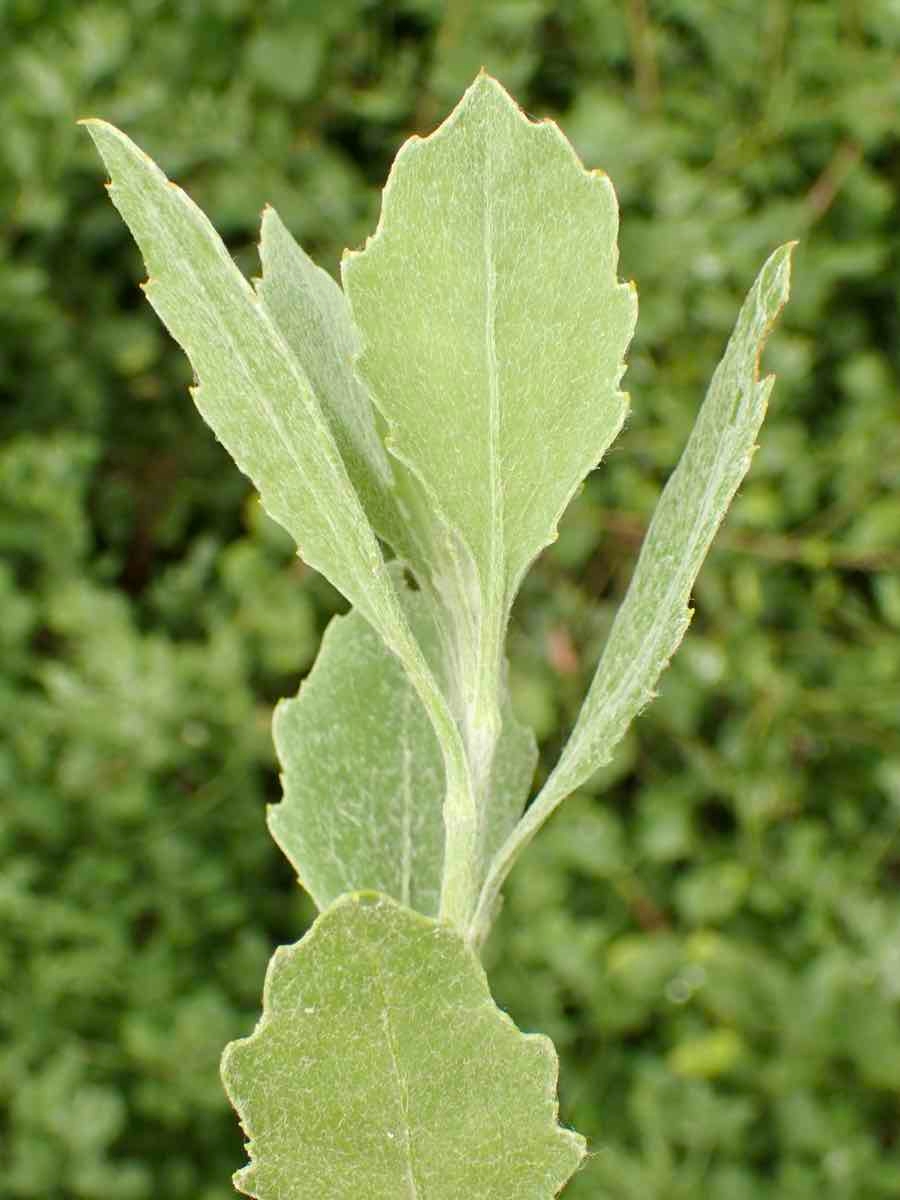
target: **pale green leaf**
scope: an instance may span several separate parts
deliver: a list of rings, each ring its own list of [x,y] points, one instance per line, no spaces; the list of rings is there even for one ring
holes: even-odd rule
[[[424,708],[395,657],[363,619],[352,613],[331,620],[315,665],[296,698],[278,704],[275,715],[274,738],[282,770],[284,800],[269,810],[269,829],[321,910],[346,892],[366,889],[383,892],[427,915],[438,915],[444,854],[444,773],[439,749]],[[538,752],[531,732],[515,721],[507,700],[503,728],[494,764],[478,870],[479,886],[488,863],[514,827],[525,805]],[[429,658],[437,652],[437,637],[423,593],[401,590],[406,617]]]
[[[203,213],[127,136],[102,121],[91,121],[87,126],[111,175],[110,194],[142,251],[149,272],[144,291],[166,327],[188,354],[199,382],[193,393],[199,410],[240,467],[256,485],[266,510],[293,535],[304,559],[328,577],[353,603],[377,623],[387,585],[379,549],[307,376]]]
[[[455,575],[452,539],[422,492],[421,486],[398,459],[388,456],[383,443],[382,421],[353,365],[359,353],[359,338],[345,294],[331,276],[312,262],[286,228],[272,208],[263,212],[260,246],[263,273],[256,290],[285,341],[305,371],[327,419],[349,475],[372,526],[411,569],[436,602],[436,614],[444,609],[444,626],[452,625],[452,613],[463,607],[463,587]]]
[[[290,234],[274,210],[268,207],[263,214],[259,249],[263,274],[255,289],[283,339],[303,369],[327,419],[347,472],[373,527],[402,557],[412,558],[406,516],[400,511],[389,460],[376,425],[376,416],[368,394],[352,368],[358,349],[358,335],[351,319],[349,305],[340,287],[328,273],[314,264]]]
[[[325,633],[317,661],[296,698],[278,703],[272,729],[282,771],[283,801],[269,810],[268,823],[273,836],[296,870],[299,880],[322,910],[347,891],[379,890],[422,912],[436,914],[440,894],[444,836],[442,813],[444,775],[439,749],[426,714],[398,661],[388,652],[380,638],[356,612],[332,620]]]
[[[200,411],[240,467],[253,480],[268,511],[293,535],[305,560],[326,575],[370,621],[402,661],[425,704],[441,743],[447,781],[446,819],[464,847],[474,847],[479,832],[476,805],[461,738],[449,707],[407,626],[377,542],[307,374],[258,295],[240,273],[206,217],[127,136],[102,121],[88,121],[87,126],[111,174],[110,194],[144,254],[149,276],[145,290],[158,315],[188,355],[200,382],[193,395]],[[460,912],[472,902],[471,856],[460,854],[457,888]]]
[[[556,1094],[557,1062],[552,1044],[543,1036],[523,1035],[493,1003],[483,971],[474,954],[451,929],[373,894],[352,894],[324,912],[301,943],[276,951],[267,974],[262,1018],[252,1037],[229,1045],[223,1060],[223,1080],[249,1140],[250,1164],[234,1177],[239,1190],[266,1200],[552,1200],[585,1156],[583,1138],[558,1126]]]
[[[608,760],[632,720],[653,697],[655,685],[685,633],[691,618],[690,592],[714,535],[749,467],[775,376],[759,377],[759,360],[769,333],[788,298],[792,244],[776,250],[765,263],[744,304],[684,452],[661,497],[648,530],[626,598],[617,614],[592,684],[571,737],[550,779],[494,862],[481,897],[476,924],[488,920],[501,886],[517,856],[560,802]]]
[[[444,124],[430,138],[409,140],[398,154],[385,189],[379,229],[363,251],[345,256],[342,276],[364,347],[357,366],[387,423],[390,449],[418,478],[467,557],[469,577],[459,589],[472,614],[459,614],[461,634],[474,629],[476,669],[498,675],[507,613],[523,573],[538,551],[554,538],[558,519],[582,479],[598,462],[623,422],[627,401],[618,388],[636,313],[635,290],[616,281],[617,208],[613,189],[605,175],[585,171],[559,129],[551,122],[531,123],[496,81],[482,74]]]
[[[479,878],[483,879],[493,858],[518,823],[529,795],[538,758],[538,748],[532,729],[518,721],[514,714],[508,690],[504,681],[501,707],[502,727],[493,762],[478,866]]]

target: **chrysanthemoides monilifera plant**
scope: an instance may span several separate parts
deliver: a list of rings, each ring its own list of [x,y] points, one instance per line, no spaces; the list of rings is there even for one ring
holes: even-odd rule
[[[260,280],[246,281],[203,213],[126,136],[102,121],[86,122],[109,171],[111,196],[145,255],[147,298],[194,365],[196,405],[304,558],[347,596],[353,611],[331,621],[310,678],[275,712],[274,737],[283,772],[284,801],[270,809],[269,826],[321,913],[298,944],[276,950],[267,974],[261,1018],[253,1034],[225,1049],[222,1078],[247,1134],[250,1163],[235,1176],[238,1189],[264,1200],[547,1200],[558,1193],[586,1155],[583,1137],[558,1125],[556,1052],[547,1037],[523,1034],[492,1001],[478,956],[511,867],[551,812],[605,762],[645,703],[688,626],[690,589],[718,526],[749,465],[773,380],[758,377],[761,348],[788,294],[791,246],[774,251],[752,286],[683,454],[661,498],[574,730],[546,784],[528,805],[536,757],[535,738],[512,711],[506,685],[505,639],[511,606],[533,558],[551,541],[569,500],[623,426],[628,402],[620,384],[637,311],[635,288],[617,279],[617,203],[607,176],[584,168],[555,123],[530,121],[494,79],[481,73],[440,128],[401,147],[385,188],[379,228],[362,249],[343,256],[342,287],[307,257],[271,208],[262,215]]]

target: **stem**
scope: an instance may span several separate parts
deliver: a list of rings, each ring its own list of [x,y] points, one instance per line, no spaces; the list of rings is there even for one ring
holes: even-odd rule
[[[471,922],[466,932],[467,939],[475,946],[481,946],[489,931],[498,907],[501,890],[514,863],[546,821],[577,784],[573,785],[562,776],[557,769],[550,777],[536,799],[529,807],[493,859],[479,896]]]
[[[444,805],[445,853],[440,906],[440,918],[450,923],[461,933],[465,933],[470,924],[478,895],[478,881],[475,866],[477,860],[478,828],[477,804],[467,762],[460,768],[455,759],[450,762],[445,754],[447,784]]]
[[[505,606],[488,604],[489,620],[484,619],[485,608],[474,569],[468,577],[462,555],[450,557],[454,569],[448,571],[446,562],[439,581],[431,590],[436,600],[442,634],[450,709],[455,713],[454,725],[465,768],[465,779],[459,763],[447,764],[447,791],[444,808],[445,844],[440,916],[464,932],[471,923],[485,869],[485,825],[490,806],[493,764],[502,726],[501,703],[503,633],[505,626]]]
[[[454,793],[460,785],[456,777],[451,778],[448,768],[445,807],[445,852],[440,915],[464,932],[469,928],[476,906],[483,867],[484,825],[491,797],[492,769],[501,727],[500,698],[500,672],[492,657],[482,669],[462,667],[463,686],[474,678],[475,692],[464,702],[459,739],[465,761],[466,819],[459,820],[463,805]],[[467,656],[462,662],[473,661]]]
[[[393,649],[403,663],[427,711],[440,746],[445,770],[446,788],[444,803],[444,821],[446,832],[445,855],[440,916],[462,932],[468,927],[477,899],[479,883],[477,870],[479,833],[478,822],[479,809],[465,744],[449,704],[417,642],[401,618],[394,630]]]

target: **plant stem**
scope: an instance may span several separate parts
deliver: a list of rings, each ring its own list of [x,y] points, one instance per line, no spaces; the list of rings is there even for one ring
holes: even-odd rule
[[[476,947],[484,943],[497,910],[501,890],[514,863],[542,826],[572,789],[572,785],[554,771],[535,800],[529,807],[495,856],[480,892],[473,916],[466,932],[467,940]]]
[[[417,643],[404,624],[397,627],[394,649],[404,664],[430,718],[441,749],[446,779],[444,806],[444,821],[446,833],[440,916],[462,932],[468,927],[477,898],[479,883],[476,867],[479,836],[479,807],[465,744],[447,699]]]
[[[466,772],[465,785],[469,790],[466,805],[471,804],[472,820],[460,821],[457,816],[462,810],[461,799],[452,793],[461,785],[448,773],[445,806],[445,853],[440,915],[463,931],[469,928],[475,911],[481,879],[485,824],[490,803],[493,763],[501,729],[500,694],[501,671],[491,655],[491,660],[483,665],[480,656],[473,659],[468,656],[462,658],[464,678],[458,691],[464,698],[460,723],[461,731],[460,742],[464,752]]]

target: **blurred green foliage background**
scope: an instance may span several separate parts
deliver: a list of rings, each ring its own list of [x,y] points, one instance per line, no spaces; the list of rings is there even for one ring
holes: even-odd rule
[[[638,281],[642,315],[627,377],[634,413],[617,446],[571,508],[560,539],[530,575],[512,630],[515,701],[541,737],[544,771],[573,720],[658,491],[676,459],[743,295],[768,250],[798,237],[794,297],[765,362],[780,378],[756,463],[699,582],[695,624],[661,691],[609,770],[563,810],[517,869],[487,958],[496,995],[524,1028],[549,1031],[561,1051],[563,1118],[590,1136],[595,1155],[566,1195],[621,1200],[879,1200],[900,1197],[900,159],[900,8],[895,0],[388,0],[93,0],[4,0],[0,5],[0,550],[0,793],[0,1137],[5,1198],[225,1200],[243,1151],[216,1074],[223,1043],[253,1027],[270,947],[296,938],[312,913],[264,829],[264,804],[278,795],[268,723],[273,700],[293,691],[339,598],[299,563],[191,408],[188,367],[139,295],[140,260],[102,188],[102,172],[76,117],[99,114],[123,126],[206,208],[243,268],[253,273],[258,212],[267,200],[327,268],[373,228],[386,169],[404,136],[434,127],[483,63],[535,114],[557,116],[584,158],[612,175],[622,205],[622,274]]]

